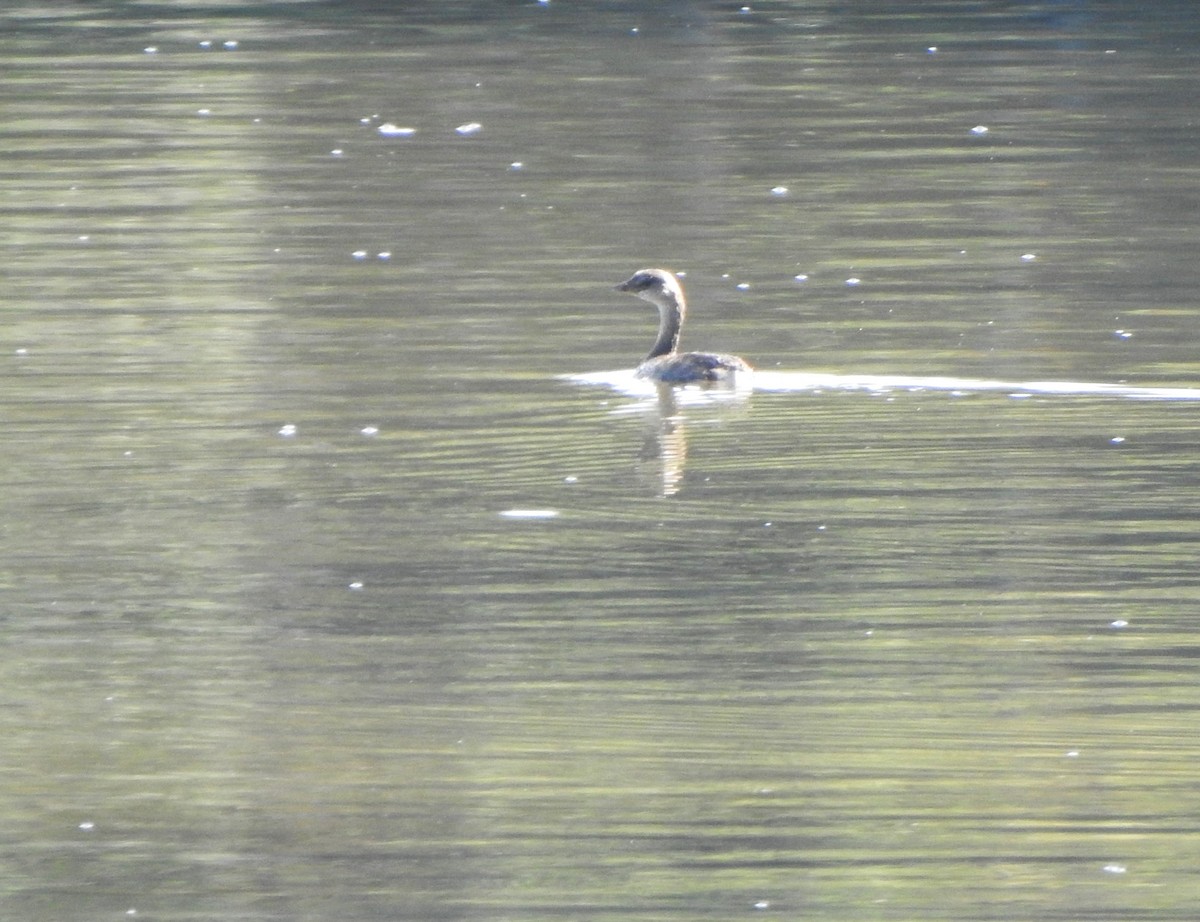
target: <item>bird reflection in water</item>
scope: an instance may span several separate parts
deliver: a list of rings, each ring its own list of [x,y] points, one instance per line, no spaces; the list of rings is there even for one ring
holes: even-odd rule
[[[675,495],[679,490],[686,464],[687,452],[686,419],[679,413],[673,386],[659,382],[657,386],[657,406],[647,413],[647,422],[644,439],[639,456],[639,470],[643,478],[654,483],[660,495],[665,497]]]
[[[739,389],[722,384],[682,389],[662,382],[656,382],[656,396],[638,403],[645,412],[644,436],[639,456],[638,468],[640,477],[662,497],[672,497],[681,491],[688,458],[687,417],[683,398],[690,404],[710,404],[715,403],[745,405],[751,392],[746,388]]]

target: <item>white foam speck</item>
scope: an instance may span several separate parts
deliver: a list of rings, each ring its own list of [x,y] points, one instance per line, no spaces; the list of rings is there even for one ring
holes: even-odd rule
[[[416,129],[411,127],[398,126],[390,122],[379,126],[377,130],[382,135],[390,137],[397,137],[408,138],[413,137],[416,133]]]
[[[474,135],[481,131],[483,126],[477,122],[472,122],[457,126],[455,130],[459,135],[466,136]]]

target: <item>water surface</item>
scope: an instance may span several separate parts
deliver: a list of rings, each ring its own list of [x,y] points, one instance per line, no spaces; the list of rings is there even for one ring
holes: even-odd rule
[[[1197,900],[1197,522],[1196,111],[1200,16],[1190,3],[890,4],[860,11],[824,3],[407,4],[402,12],[299,2],[197,11],[173,4],[10,5],[0,17],[4,122],[3,530],[4,738],[0,904],[13,919],[326,919],[1191,919]],[[642,391],[622,385],[654,335],[652,311],[610,287],[645,263],[684,271],[692,308],[684,345],[744,354],[760,371],[743,393]]]

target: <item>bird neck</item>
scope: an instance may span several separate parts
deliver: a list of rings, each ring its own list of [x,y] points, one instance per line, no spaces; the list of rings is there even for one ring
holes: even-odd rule
[[[677,351],[685,310],[683,303],[675,298],[669,298],[657,302],[660,318],[658,336],[646,359],[652,359],[660,356],[673,354]]]

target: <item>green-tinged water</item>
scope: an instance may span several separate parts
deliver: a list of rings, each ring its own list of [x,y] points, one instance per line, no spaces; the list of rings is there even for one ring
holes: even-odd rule
[[[1198,228],[1200,11],[1188,3],[875,4],[873,14],[832,3],[552,3],[264,4],[193,9],[174,4],[15,4],[0,12],[0,253],[0,693],[0,916],[37,922],[116,920],[730,920],[1191,920],[1200,901],[1200,643]],[[626,374],[654,339],[654,311],[611,287],[645,264],[680,270],[692,302],[684,346],[740,353],[761,371],[742,391],[640,391]]]

